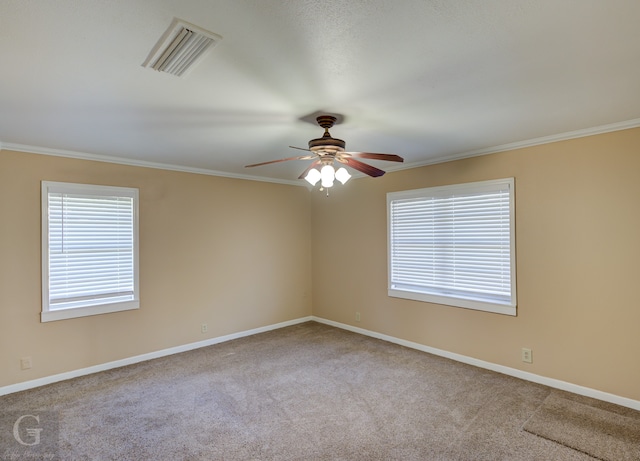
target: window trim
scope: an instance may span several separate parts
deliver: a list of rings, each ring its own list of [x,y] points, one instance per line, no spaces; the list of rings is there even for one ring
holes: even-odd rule
[[[388,296],[470,309],[515,316],[517,312],[516,273],[515,220],[515,178],[500,179],[442,186],[387,193],[387,227],[388,267]],[[509,187],[509,227],[510,233],[509,237],[510,253],[510,299],[507,303],[486,301],[476,299],[417,291],[395,286],[392,280],[392,214],[391,205],[393,201],[401,199],[440,196],[444,196],[454,193],[466,193],[476,191],[480,194],[483,189],[490,190],[502,186]]]
[[[137,188],[45,181],[41,181],[41,203],[42,219],[41,223],[42,275],[42,301],[41,322],[47,322],[138,309],[140,304],[139,299],[139,192]],[[100,196],[114,196],[129,197],[133,199],[133,299],[125,301],[97,304],[89,306],[58,308],[51,308],[49,296],[49,192],[55,193],[86,194]]]

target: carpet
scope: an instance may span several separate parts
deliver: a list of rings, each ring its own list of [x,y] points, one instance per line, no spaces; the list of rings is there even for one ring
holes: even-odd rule
[[[574,399],[564,398],[552,392],[544,401],[540,407],[525,424],[523,429],[531,433],[572,448],[604,461],[640,461],[640,418],[630,412],[626,415],[592,405],[579,402]]]
[[[594,461],[591,456],[521,429],[554,389],[318,323],[310,322],[169,356],[0,397],[0,460],[125,460],[132,461],[337,460],[360,461]],[[27,443],[35,442],[34,431],[40,431],[41,444],[27,447],[17,441],[13,430],[22,416],[30,415],[19,422],[20,438]]]

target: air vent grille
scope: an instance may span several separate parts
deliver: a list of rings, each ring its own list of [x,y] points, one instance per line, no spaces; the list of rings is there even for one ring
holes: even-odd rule
[[[221,36],[175,18],[169,28],[160,39],[142,66],[177,76],[184,76],[203,58],[207,51],[217,44],[222,38]]]

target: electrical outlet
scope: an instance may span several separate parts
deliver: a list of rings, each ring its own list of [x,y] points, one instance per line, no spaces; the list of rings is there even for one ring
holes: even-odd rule
[[[204,322],[201,326],[201,333],[206,333],[208,330],[208,325],[205,323]]]
[[[22,357],[20,360],[21,369],[24,370],[31,369],[32,367],[32,360],[31,356],[27,356],[29,357]]]
[[[358,322],[360,322],[361,318],[361,314],[358,312],[356,312],[355,315],[355,320]]]
[[[527,348],[522,348],[522,361],[528,363],[532,363],[532,350]]]

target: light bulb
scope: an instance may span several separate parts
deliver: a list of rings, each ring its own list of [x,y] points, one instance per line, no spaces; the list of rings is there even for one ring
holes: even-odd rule
[[[335,175],[335,171],[332,165],[324,165],[320,171],[321,175],[322,183],[321,182],[322,187],[328,188],[333,186]]]
[[[337,170],[335,174],[335,178],[339,180],[343,185],[351,178],[351,176],[347,170],[343,167],[342,167]]]
[[[313,187],[321,178],[321,172],[314,168],[312,168],[307,174],[304,179],[310,183]]]

